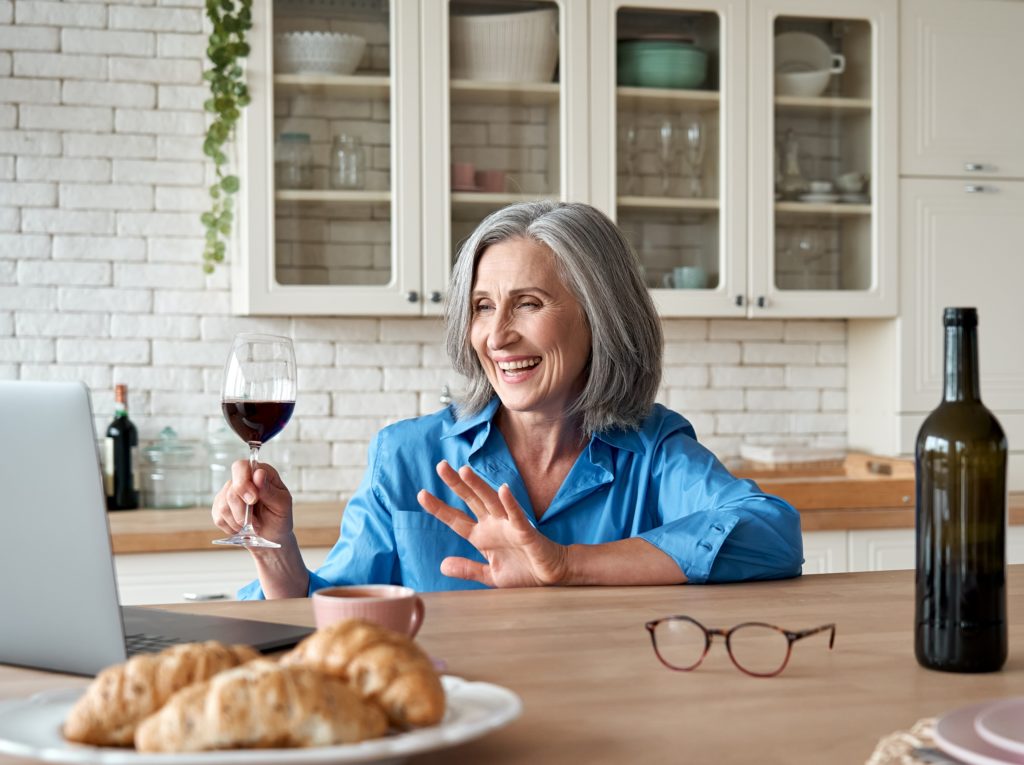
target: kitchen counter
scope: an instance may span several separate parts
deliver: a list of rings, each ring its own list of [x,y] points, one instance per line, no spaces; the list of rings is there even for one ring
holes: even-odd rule
[[[784,498],[800,511],[803,531],[914,528],[914,481],[912,461],[850,454],[841,466],[806,471],[761,469],[741,464],[733,468],[734,474],[755,480],[763,490]],[[233,549],[210,544],[220,533],[210,522],[209,507],[168,510],[146,509],[108,513],[114,553],[137,553],[224,550]],[[296,503],[295,530],[300,546],[307,548],[331,547],[337,539],[343,504],[339,502]],[[1024,493],[1012,493],[1009,498],[1010,525],[1024,525]]]

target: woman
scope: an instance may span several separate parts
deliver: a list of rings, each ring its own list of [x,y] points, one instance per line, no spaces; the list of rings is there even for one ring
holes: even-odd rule
[[[251,549],[260,578],[240,591],[240,598],[303,596],[331,583],[402,583],[421,591],[464,588],[586,584],[632,585],[716,582],[798,576],[803,553],[798,513],[784,501],[761,492],[753,482],[736,479],[698,440],[685,418],[653,402],[661,376],[661,325],[628,242],[609,219],[589,205],[540,202],[510,206],[487,217],[464,245],[454,269],[446,313],[446,346],[454,369],[468,379],[468,391],[456,406],[383,428],[372,442],[366,475],[344,512],[339,540],[320,570],[307,571],[292,530],[291,496],[272,467],[263,464],[251,477],[246,461],[234,464],[232,478],[215,499],[212,519],[221,530],[232,533],[240,527],[246,500],[258,501],[257,531],[283,545],[279,550]]]

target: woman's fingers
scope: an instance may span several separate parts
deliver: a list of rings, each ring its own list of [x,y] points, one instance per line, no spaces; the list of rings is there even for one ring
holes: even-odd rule
[[[426,490],[420,490],[417,495],[417,501],[425,510],[450,528],[461,537],[468,540],[476,524],[469,516],[451,507],[443,502]]]
[[[228,509],[233,520],[239,529],[244,525],[246,503],[233,488],[229,488],[225,497]]]
[[[502,484],[498,492],[498,497],[501,502],[506,513],[506,516],[514,526],[521,530],[535,530],[507,484]]]
[[[470,487],[463,478],[463,471],[467,470],[472,473],[471,469],[464,467],[457,473],[446,460],[442,460],[437,466],[437,473],[450,489],[463,500],[476,517],[480,519],[489,513],[488,505],[476,490]]]
[[[478,582],[490,587],[495,587],[489,565],[461,557],[446,557],[441,564],[441,573],[446,576]]]
[[[489,484],[477,475],[470,466],[465,465],[457,471],[459,476],[465,484],[480,500],[488,513],[500,519],[508,518],[505,510],[497,494]]]
[[[231,481],[233,490],[246,502],[250,504],[255,504],[259,497],[259,493],[257,488],[252,479],[252,473],[248,460],[236,460],[231,467]]]

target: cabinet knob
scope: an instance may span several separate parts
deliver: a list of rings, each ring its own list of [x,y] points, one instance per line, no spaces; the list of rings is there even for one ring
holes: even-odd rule
[[[981,163],[966,162],[964,166],[964,170],[970,172],[979,172],[984,170],[984,165]]]
[[[406,298],[408,302],[413,303],[418,302],[419,298],[419,293],[416,291],[410,291],[406,293]]]
[[[983,193],[987,191],[987,187],[983,185],[977,184],[969,184],[964,187],[965,192],[970,193]]]
[[[744,296],[741,294],[737,294],[735,297],[735,305],[738,306],[743,306],[744,302]]]
[[[762,308],[766,307],[767,299],[763,296],[757,296],[756,303],[757,307]]]
[[[432,291],[429,296],[430,302],[435,303],[440,303],[442,300],[442,293],[439,291]]]

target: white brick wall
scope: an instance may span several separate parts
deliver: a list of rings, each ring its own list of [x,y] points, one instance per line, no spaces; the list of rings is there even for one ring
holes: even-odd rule
[[[151,440],[168,424],[195,442],[222,423],[217,399],[223,360],[231,336],[244,329],[285,333],[295,337],[300,370],[300,404],[294,421],[265,453],[280,462],[300,499],[345,498],[361,478],[369,439],[386,422],[434,410],[442,386],[459,387],[441,348],[439,319],[243,318],[231,316],[226,269],[209,279],[201,274],[202,231],[197,215],[206,205],[206,165],[201,150],[204,116],[202,4],[197,0],[60,2],[0,0],[0,379],[83,379],[93,390],[98,429],[109,419],[114,383],[128,383],[130,408],[143,440]],[[690,319],[665,321],[665,372],[659,400],[684,412],[704,442],[724,457],[736,456],[742,440],[833,445],[845,443],[846,389],[846,324],[841,321],[749,321]],[[463,126],[467,146],[473,142],[471,109]],[[540,126],[509,123],[502,130],[532,131]],[[480,135],[478,143],[502,138]]]

